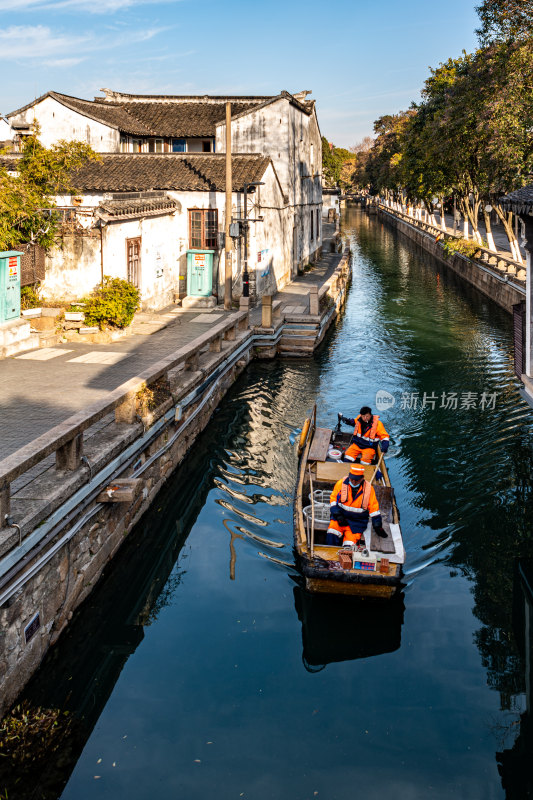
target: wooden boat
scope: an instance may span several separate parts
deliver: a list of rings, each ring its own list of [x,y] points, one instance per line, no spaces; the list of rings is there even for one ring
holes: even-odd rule
[[[375,464],[365,467],[365,479],[372,482],[380,508],[386,538],[381,538],[373,531],[370,520],[364,535],[364,546],[358,547],[351,556],[342,548],[327,545],[325,541],[329,520],[330,495],[336,482],[348,474],[351,463],[336,460],[336,456],[350,445],[351,434],[328,428],[316,428],[316,405],[310,417],[305,421],[300,438],[298,479],[294,508],[294,541],[298,566],[305,579],[307,591],[313,592],[391,598],[401,585],[405,552],[399,522],[399,515],[383,454],[378,457]]]

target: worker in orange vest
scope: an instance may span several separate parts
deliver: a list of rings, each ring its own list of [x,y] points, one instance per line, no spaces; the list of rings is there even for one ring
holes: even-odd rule
[[[365,470],[363,465],[353,464],[347,477],[338,481],[335,485],[330,497],[330,521],[326,536],[326,544],[337,546],[343,545],[355,546],[359,543],[368,523],[370,516],[374,528],[379,536],[385,537],[379,506],[374,489],[370,483],[364,479]]]
[[[358,418],[348,418],[339,413],[339,421],[355,426],[351,444],[344,454],[344,460],[348,461],[359,462],[367,465],[372,463],[379,444],[383,453],[387,452],[389,445],[389,436],[378,416],[373,414],[369,406],[362,406]]]

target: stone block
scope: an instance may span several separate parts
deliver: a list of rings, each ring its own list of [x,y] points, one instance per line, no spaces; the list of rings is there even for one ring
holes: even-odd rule
[[[83,433],[80,433],[56,451],[56,470],[71,471],[77,470],[80,465],[83,452]]]
[[[182,308],[213,308],[217,306],[217,301],[214,296],[202,297],[187,296],[182,299]]]
[[[273,319],[272,300],[272,296],[262,296],[262,319],[261,323],[262,327],[267,328],[271,328]]]
[[[115,421],[118,423],[131,424],[137,421],[136,398],[136,392],[130,392],[120,405],[115,408]]]
[[[36,331],[40,332],[44,332],[55,331],[56,325],[56,318],[52,316],[40,316],[42,317],[33,318],[31,321],[31,328]]]
[[[31,332],[31,326],[30,321],[23,319],[15,319],[0,324],[0,347],[6,347],[29,339]]]

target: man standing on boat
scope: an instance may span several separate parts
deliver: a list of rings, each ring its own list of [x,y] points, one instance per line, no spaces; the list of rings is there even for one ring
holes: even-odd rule
[[[387,452],[389,445],[389,436],[378,416],[372,414],[371,408],[363,405],[357,418],[347,418],[339,413],[339,421],[354,426],[354,431],[351,444],[343,455],[345,461],[359,462],[364,465],[371,465],[379,443],[383,453]]]
[[[347,477],[338,481],[335,485],[330,497],[330,521],[326,536],[326,543],[335,546],[345,545],[352,546],[357,546],[367,526],[370,516],[374,528],[379,536],[386,536],[382,526],[382,520],[377,499],[374,489],[370,483],[364,479],[365,470],[363,465],[353,464]]]

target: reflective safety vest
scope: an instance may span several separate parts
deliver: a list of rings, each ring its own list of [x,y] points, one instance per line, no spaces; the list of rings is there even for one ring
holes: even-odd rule
[[[354,420],[355,424],[352,442],[363,449],[372,447],[376,448],[379,441],[385,440],[389,441],[389,436],[380,420],[379,416],[373,415],[370,428],[363,433],[363,424],[360,415]]]
[[[340,494],[340,506],[348,505],[351,509],[349,502],[350,498],[350,493],[353,497],[353,489],[348,481],[343,481]],[[364,511],[368,509],[369,500],[372,487],[370,482],[364,480],[362,493],[361,508]],[[358,497],[359,493],[355,496]]]
[[[339,516],[344,516],[348,522],[362,523],[365,528],[369,517],[378,518],[373,520],[375,524],[381,524],[381,517],[378,503],[374,489],[370,483],[365,480],[355,489],[350,486],[348,478],[337,481],[330,497],[330,510],[331,518],[335,519]]]

